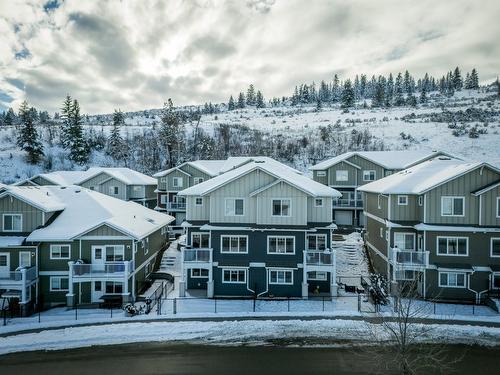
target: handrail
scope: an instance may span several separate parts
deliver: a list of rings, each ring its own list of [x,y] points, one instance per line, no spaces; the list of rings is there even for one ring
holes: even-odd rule
[[[13,282],[21,282],[24,280],[27,282],[31,281],[37,278],[37,269],[36,265],[31,267],[27,268],[20,269],[22,270],[14,271],[0,272],[0,281],[4,281],[7,280]],[[25,277],[23,279],[23,275],[24,273]]]
[[[324,250],[326,251],[315,251],[317,250],[312,251],[308,250],[304,251],[305,257],[305,263],[308,265],[333,265],[334,259],[333,253],[328,249]]]
[[[70,270],[73,277],[85,277],[100,276],[98,277],[107,276],[117,276],[129,274],[133,272],[135,268],[134,265],[134,261],[118,261],[114,262],[106,262],[102,264],[91,263],[89,264],[71,264]]]
[[[390,252],[389,257],[392,262],[398,264],[405,265],[428,266],[429,262],[429,251],[402,250],[395,248],[390,248]]]
[[[183,262],[204,262],[202,263],[212,262],[212,248],[191,248],[181,247]]]

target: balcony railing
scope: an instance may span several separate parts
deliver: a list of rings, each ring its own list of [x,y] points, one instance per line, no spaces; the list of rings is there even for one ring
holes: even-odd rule
[[[361,200],[353,201],[355,200],[347,199],[334,199],[332,202],[332,206],[335,207],[351,207],[362,208],[363,206],[363,201]]]
[[[185,210],[186,208],[186,203],[184,202],[167,202],[166,206],[167,210]]]
[[[37,275],[37,270],[35,266],[31,266],[33,267],[23,269],[16,271],[0,272],[0,284],[4,283],[5,284],[17,284],[17,283],[21,284],[30,282],[35,279],[36,279]]]
[[[107,262],[100,264],[70,264],[70,270],[72,277],[76,278],[81,277],[85,278],[100,277],[123,277],[130,274],[134,271],[134,261],[118,261],[116,262]]]
[[[319,266],[326,265],[330,266],[333,265],[334,259],[333,253],[331,252],[328,249],[324,251],[314,251],[308,250],[304,252],[305,254],[305,259],[306,265],[312,265]]]
[[[391,248],[389,254],[390,261],[394,264],[399,266],[420,267],[427,267],[429,264],[429,251],[424,251],[402,250],[395,248]]]
[[[207,263],[212,262],[212,249],[206,248],[182,248],[183,260],[183,262],[188,262]]]

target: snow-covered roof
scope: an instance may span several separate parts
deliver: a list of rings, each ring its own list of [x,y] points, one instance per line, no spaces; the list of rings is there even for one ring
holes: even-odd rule
[[[170,223],[175,219],[171,216],[156,212],[136,203],[123,201],[88,189],[73,185],[68,187],[50,186],[37,187],[31,186],[9,186],[3,194],[11,194],[37,207],[45,207],[47,211],[62,210],[48,226],[35,230],[28,236],[27,241],[69,240],[101,225],[105,224],[134,238],[140,239]]]
[[[443,157],[438,157],[413,166],[413,167],[396,173],[358,188],[359,191],[385,194],[421,194],[433,188],[446,182],[469,172],[479,167],[485,166],[499,172],[495,167],[483,162],[465,162],[460,160]]]
[[[312,170],[325,170],[342,161],[345,161],[351,157],[357,155],[383,167],[387,169],[403,169],[408,168],[418,163],[440,155],[453,156],[437,151],[413,151],[406,150],[402,151],[357,151],[345,153],[319,163],[310,168]]]
[[[15,236],[0,236],[0,248],[2,248],[13,247],[22,245],[25,239],[25,237]]]
[[[193,186],[179,192],[178,195],[191,195],[200,196],[205,195],[232,181],[253,171],[258,169],[268,173],[278,179],[283,181],[312,196],[337,197],[342,196],[339,192],[325,185],[319,183],[298,173],[293,169],[270,158],[266,158],[262,160],[250,161],[240,167],[231,170],[204,182]]]

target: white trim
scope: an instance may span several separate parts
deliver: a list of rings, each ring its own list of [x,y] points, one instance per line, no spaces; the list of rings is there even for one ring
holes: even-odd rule
[[[224,216],[231,217],[235,217],[245,216],[245,211],[246,205],[245,198],[239,197],[229,197],[224,199]],[[243,202],[243,210],[242,214],[236,214],[236,200],[242,200]],[[233,202],[233,209],[234,213],[232,214],[228,214],[227,211],[227,202],[232,200]]]
[[[204,182],[204,178],[202,177],[193,177],[193,184],[196,185],[201,183]]]
[[[7,213],[2,215],[2,228],[3,232],[22,232],[23,230],[23,214],[15,213]],[[20,229],[11,229],[9,230],[5,229],[5,217],[7,216],[13,216],[20,217]],[[14,228],[14,221],[12,221],[12,225]]]
[[[271,198],[271,216],[274,217],[291,217],[292,215],[292,199],[290,198]],[[274,211],[274,202],[276,201],[280,201],[280,214],[275,216]],[[288,213],[289,214],[285,215],[282,214],[283,210],[283,201],[287,201],[289,202],[288,207]]]
[[[469,254],[469,239],[468,237],[458,236],[437,236],[436,241],[436,255],[441,256],[452,256],[467,257]],[[465,239],[466,241],[466,254],[450,254],[448,253],[449,249],[449,240],[452,239],[457,240],[457,252],[458,250],[458,240],[461,239]],[[446,245],[447,251],[447,253],[440,253],[439,250],[439,240],[442,239],[446,239],[447,241]]]
[[[344,182],[349,181],[349,170],[342,169],[341,171],[340,169],[335,171],[335,181],[338,182]],[[339,179],[339,172],[346,172],[346,176],[345,179]]]
[[[320,170],[316,171],[316,176],[319,177],[326,177],[326,170]]]
[[[248,247],[249,243],[248,242],[249,240],[248,235],[221,235],[220,238],[220,253],[223,254],[248,254]],[[240,249],[240,238],[245,238],[246,242],[245,251],[227,251],[223,251],[223,239],[225,238],[229,238],[229,247],[231,250],[231,238],[238,238],[238,250]]]
[[[67,260],[71,259],[71,244],[51,244],[50,247],[50,260]],[[54,257],[53,254],[53,248],[60,247],[62,247],[65,246],[69,248],[68,255],[68,257]],[[61,254],[62,253],[61,249],[59,249],[59,253]]]
[[[40,271],[38,272],[39,276],[67,276],[69,275],[69,271]]]
[[[398,195],[397,197],[398,201],[397,202],[399,206],[407,206],[408,204],[408,195]],[[401,199],[404,198],[404,203],[401,202]]]
[[[21,262],[21,258],[22,254],[28,254],[29,261],[29,265],[25,266],[26,267],[30,267],[32,266],[31,257],[31,251],[19,251],[18,259],[18,263],[19,267],[22,267]]]
[[[203,205],[203,197],[195,197],[195,201],[194,203],[196,204],[193,204],[197,207],[202,207]],[[198,199],[201,199],[201,203],[199,205],[197,202]]]
[[[327,281],[328,277],[327,272],[325,271],[307,271],[307,280],[318,281]],[[316,277],[309,277],[309,274],[314,272]],[[318,274],[323,275],[324,275],[324,278],[317,278]]]
[[[366,182],[371,182],[376,180],[376,170],[363,170],[363,181]],[[373,173],[374,178],[372,179],[366,179],[365,177],[368,172],[370,175],[372,171]]]
[[[183,177],[175,176],[173,177],[172,178],[172,187],[177,188],[182,188],[184,184],[183,183],[184,179]],[[177,184],[177,186],[175,182],[178,181],[180,181],[180,185],[178,182]]]
[[[366,241],[366,245],[372,249],[375,253],[385,261],[387,262],[388,260],[387,256],[384,254],[379,250],[372,244],[368,241]]]
[[[209,244],[208,243],[208,248],[211,248],[211,236],[210,232],[191,232],[191,236],[190,237],[191,241],[190,244],[191,248],[195,249],[193,246],[193,235],[203,235],[208,236]],[[202,241],[200,236],[200,245]],[[200,248],[205,248],[203,247],[202,247]]]
[[[65,292],[69,291],[69,277],[55,276],[51,276],[49,279],[49,290],[52,292]],[[68,280],[68,288],[66,289],[62,289],[61,286],[61,280],[62,280],[64,279]],[[52,284],[53,278],[54,280],[59,279],[59,289],[54,289]]]
[[[438,285],[439,287],[450,288],[459,288],[461,289],[466,288],[467,283],[466,276],[467,274],[464,272],[455,272],[449,271],[441,272],[443,271],[438,271]],[[441,284],[441,274],[447,274],[447,281],[449,284],[449,275],[451,274],[455,274],[456,276],[461,275],[463,275],[464,280],[464,284],[463,286],[455,285],[445,285]]]
[[[313,198],[314,200],[314,207],[318,208],[319,207],[324,207],[324,198]],[[317,204],[319,200],[320,202],[321,200],[321,204],[319,205]]]
[[[195,279],[197,279],[202,278],[202,279],[210,277],[209,276],[209,272],[211,272],[207,269],[201,268],[191,268],[190,271],[190,278]],[[194,270],[200,271],[200,275],[198,276],[194,276],[193,273]],[[207,275],[205,276],[202,275],[202,272],[205,271],[207,272]]]
[[[465,215],[465,197],[463,196],[442,196],[441,199],[441,216],[444,217],[464,217]],[[461,215],[451,214],[444,214],[443,211],[443,205],[444,199],[453,199],[452,203],[455,199],[461,199],[463,203],[462,208],[463,211]],[[452,204],[452,212],[454,208],[454,203],[453,203]]]
[[[393,240],[394,247],[396,247],[396,236],[399,235],[403,235],[406,237],[406,235],[411,235],[413,239],[413,245],[411,249],[404,248],[398,247],[399,250],[415,251],[416,249],[416,245],[415,243],[416,237],[415,233],[411,232],[398,232],[396,231],[392,233],[394,233]],[[406,239],[405,237],[404,240],[404,245],[406,245]]]
[[[294,283],[294,269],[286,268],[271,268],[273,269],[268,269],[268,275],[269,285],[293,285]],[[289,282],[283,281],[285,282],[278,282],[280,281],[272,282],[271,279],[271,273],[274,272],[282,272],[284,273],[285,281],[286,279],[286,273],[290,273],[291,275],[291,281]],[[276,279],[278,280],[278,275],[276,275]]]
[[[490,257],[495,258],[500,258],[500,254],[498,255],[493,255],[493,241],[496,240],[500,241],[500,237],[491,237],[490,240]]]
[[[222,268],[222,283],[225,284],[246,284],[247,276],[247,268],[235,267],[226,267]],[[231,280],[231,273],[236,272],[239,277],[239,271],[243,271],[244,279],[243,281],[239,280],[238,276],[238,281],[230,281],[232,280],[226,281],[224,278],[225,271],[229,271],[229,277]]]
[[[494,184],[476,192],[471,194],[478,196],[479,196],[499,186],[500,186],[500,182],[498,182]]]
[[[266,252],[270,255],[295,255],[296,251],[295,250],[295,236],[269,235],[268,235],[266,240],[267,246]],[[270,240],[271,238],[280,239],[285,239],[285,252],[270,252],[269,247],[270,249]],[[292,248],[293,248],[293,252],[286,252],[287,247],[286,244],[286,239],[292,239],[293,243]]]
[[[364,211],[365,215],[366,216],[376,221],[385,225],[386,225],[386,221],[383,219],[379,217],[368,212]]]

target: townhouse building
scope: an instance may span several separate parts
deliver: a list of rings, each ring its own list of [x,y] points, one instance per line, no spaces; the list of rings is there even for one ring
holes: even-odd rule
[[[434,151],[430,152],[426,151],[357,151],[345,153],[319,163],[311,167],[314,180],[331,187],[341,192],[342,197],[333,201],[333,215],[335,223],[340,226],[364,226],[364,220],[362,213],[364,206],[362,195],[358,190],[359,187],[387,176],[437,156],[446,154]]]
[[[14,304],[19,304],[24,315],[29,314],[36,306],[44,308],[59,305],[72,306],[76,304],[99,303],[104,295],[120,296],[123,301],[134,300],[143,287],[155,263],[158,252],[166,246],[167,227],[173,218],[132,202],[127,202],[78,186],[4,186],[0,188],[0,297],[7,298]]]
[[[85,171],[56,171],[48,173],[39,174],[18,183],[15,185],[22,186],[52,186],[50,185],[65,186],[78,185],[101,193],[115,198],[127,201],[133,201],[149,208],[154,208],[156,203],[156,195],[155,191],[157,183],[156,179],[128,168],[118,167],[119,168],[93,167]]]
[[[500,170],[486,163],[478,162],[466,162],[441,156],[419,164],[415,166],[359,188],[364,194],[366,222],[365,240],[375,272],[385,273],[394,284],[414,280],[418,287],[418,293],[425,298],[482,302],[486,295],[500,288]]]
[[[186,201],[186,245],[182,250],[182,273],[179,285],[181,297],[190,289],[206,289],[207,297],[307,297],[310,292],[320,292],[335,295],[337,290],[335,262],[335,252],[331,250],[331,233],[336,227],[332,223],[331,199],[341,196],[337,191],[307,178],[293,169],[269,158],[256,158],[238,167],[234,168],[208,180],[178,192]]]

